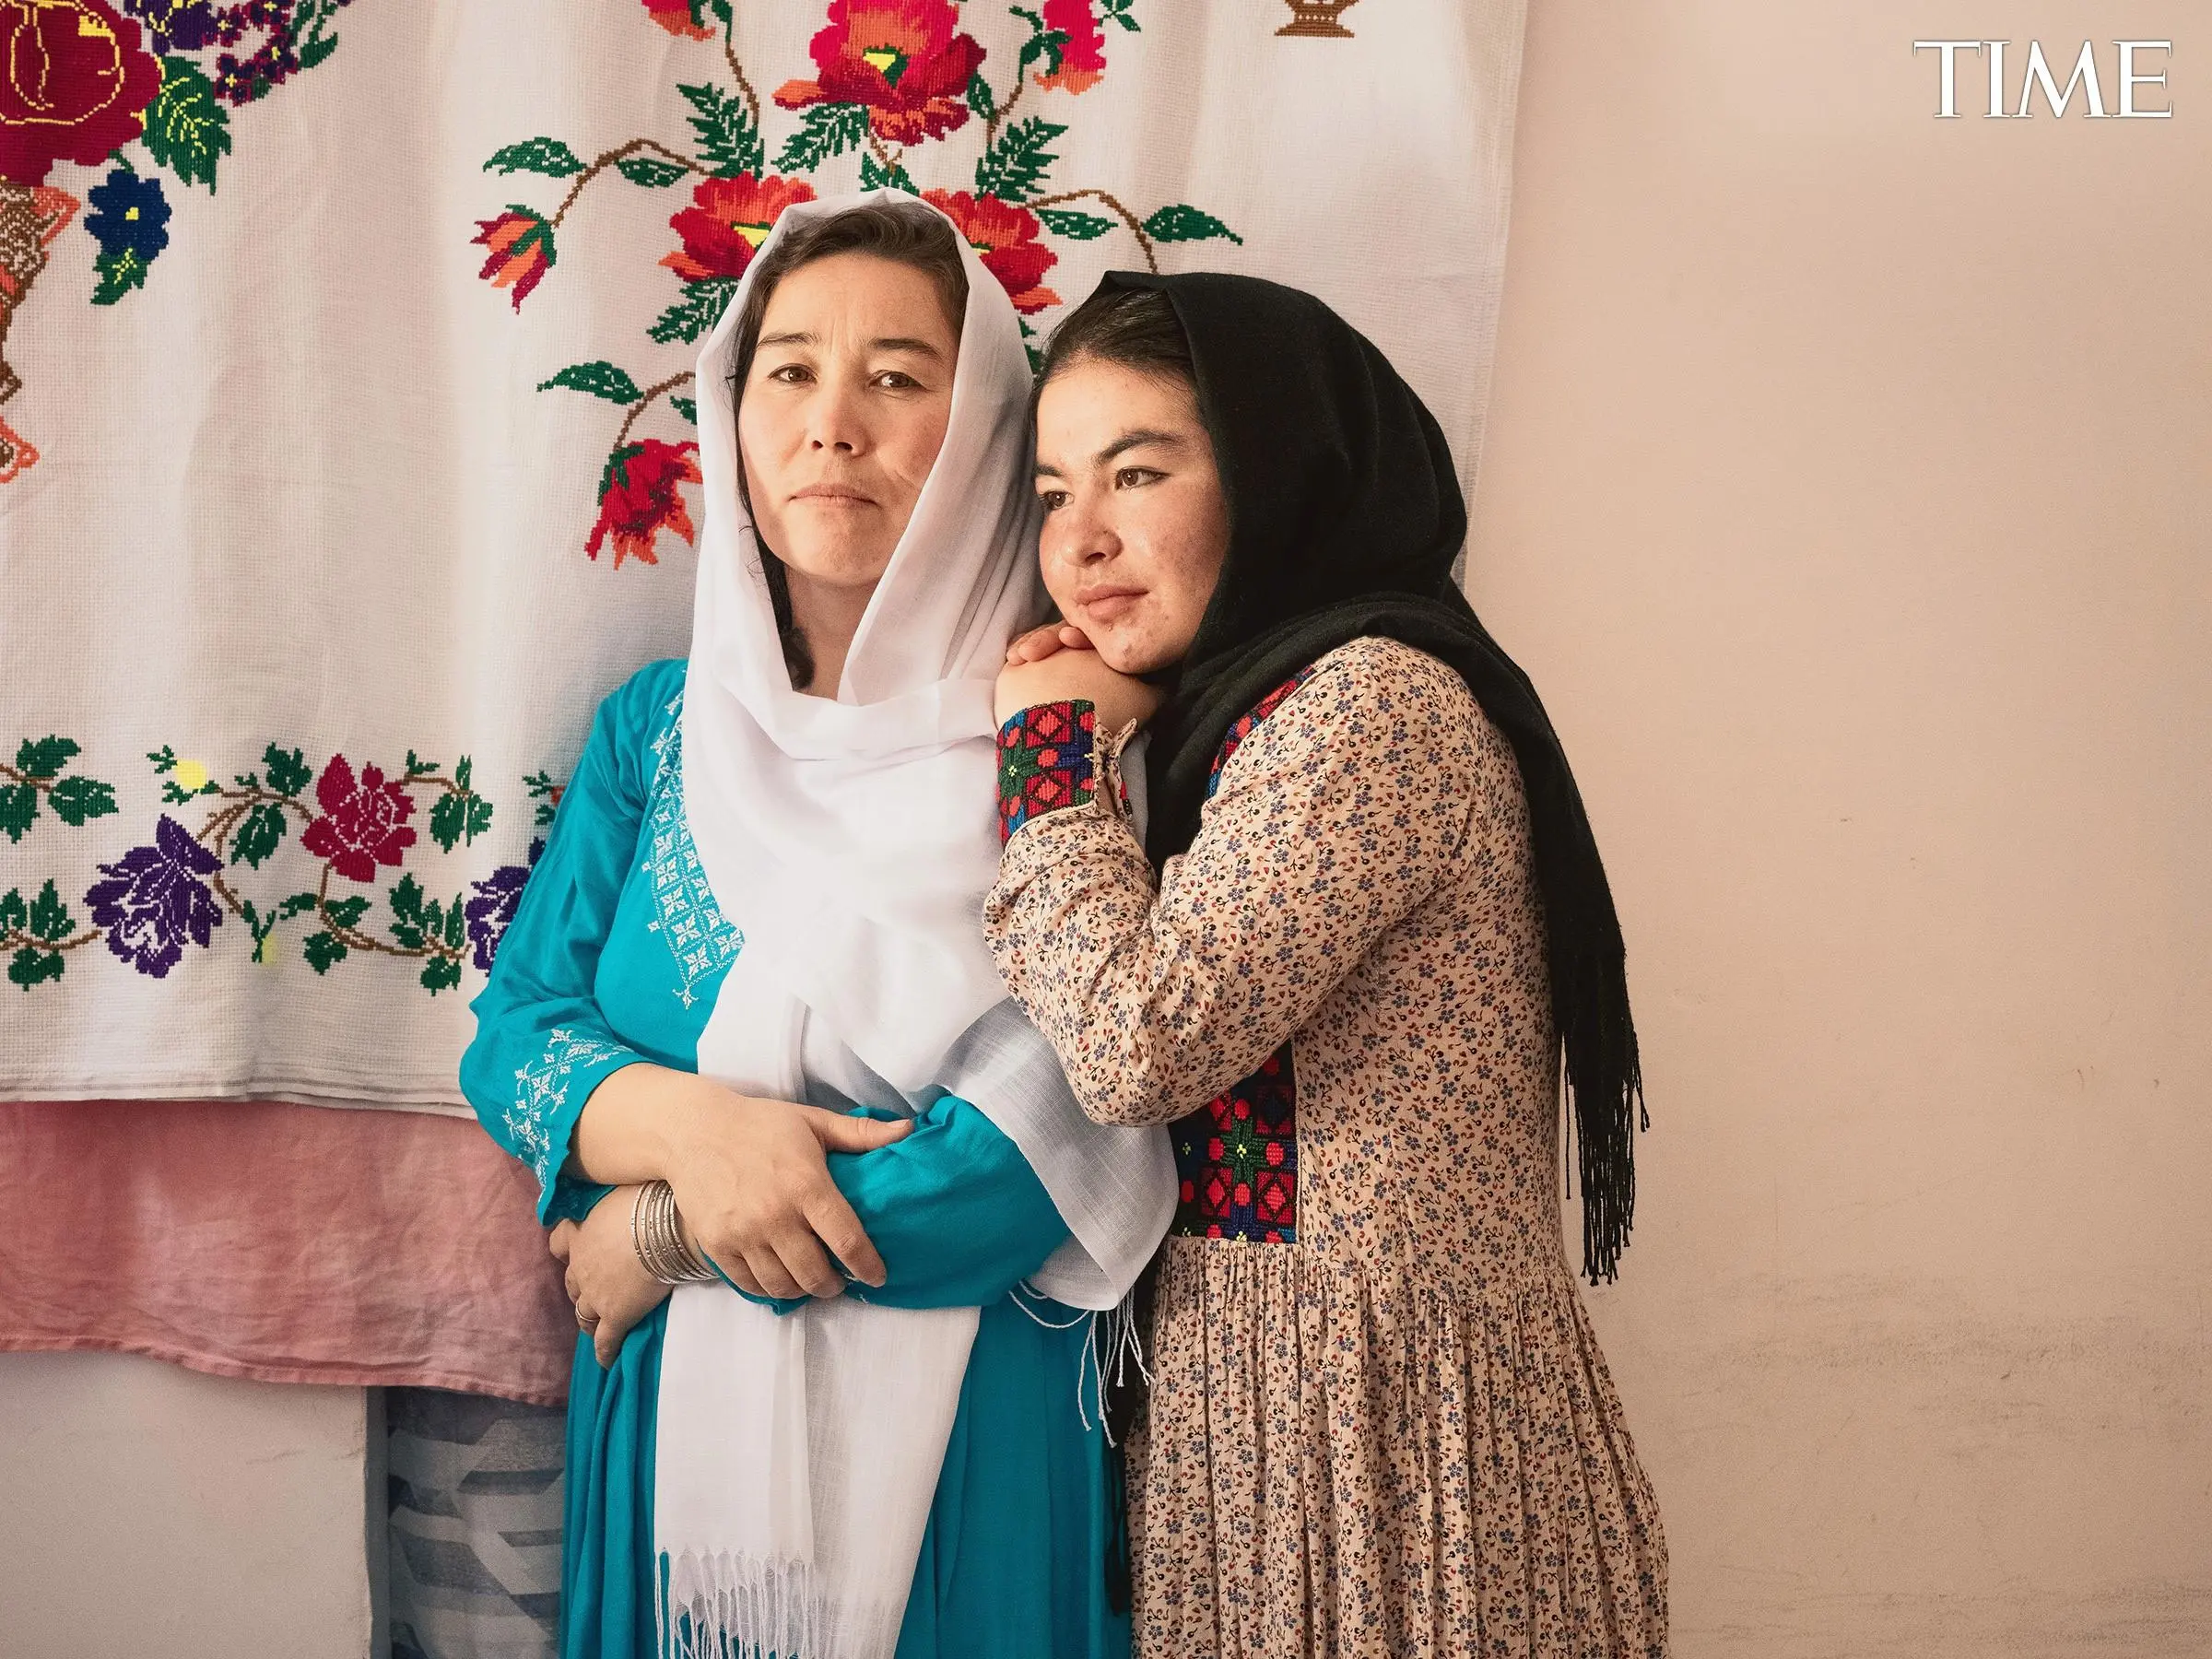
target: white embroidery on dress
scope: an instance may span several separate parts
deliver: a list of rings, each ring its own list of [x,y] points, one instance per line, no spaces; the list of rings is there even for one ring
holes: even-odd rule
[[[723,916],[704,873],[689,827],[684,802],[681,752],[681,692],[664,710],[669,721],[650,744],[657,758],[648,824],[648,852],[643,866],[652,881],[655,918],[647,927],[662,935],[675,959],[682,981],[676,993],[687,1008],[694,1006],[698,982],[725,968],[736,957],[744,942],[742,933]]]
[[[550,1186],[557,1172],[551,1122],[566,1102],[574,1070],[629,1052],[618,1045],[557,1027],[549,1032],[546,1047],[535,1062],[516,1071],[516,1099],[505,1113],[504,1124],[517,1150],[532,1166],[543,1186]]]

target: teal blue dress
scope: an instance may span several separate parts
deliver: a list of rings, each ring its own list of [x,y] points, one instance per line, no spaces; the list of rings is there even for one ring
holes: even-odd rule
[[[899,1659],[1124,1659],[1129,1621],[1108,1608],[1103,1568],[1110,1524],[1105,1443],[1087,1382],[1087,1318],[1017,1287],[1069,1235],[1041,1183],[1013,1144],[971,1103],[947,1096],[922,1116],[909,1137],[871,1154],[830,1156],[830,1170],[886,1262],[888,1281],[868,1300],[904,1307],[979,1306],[981,1319],[897,1648]],[[683,806],[680,730],[685,663],[649,664],[606,700],[475,1005],[479,1029],[461,1065],[462,1088],[489,1134],[538,1175],[540,1222],[582,1218],[606,1191],[563,1173],[575,1119],[601,1078],[637,1060],[694,1071],[698,1041],[727,968],[743,947],[742,920],[720,914],[691,841]],[[653,1507],[657,1388],[666,1302],[628,1335],[616,1365],[603,1371],[587,1339],[578,1339],[570,1400],[561,1628],[563,1659],[646,1659],[654,1653]]]

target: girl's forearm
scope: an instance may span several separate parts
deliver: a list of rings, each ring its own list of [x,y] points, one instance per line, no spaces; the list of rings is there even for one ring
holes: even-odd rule
[[[571,1141],[570,1172],[591,1181],[618,1186],[673,1178],[687,1140],[709,1093],[721,1092],[695,1075],[641,1062],[613,1071],[596,1086],[578,1117]]]

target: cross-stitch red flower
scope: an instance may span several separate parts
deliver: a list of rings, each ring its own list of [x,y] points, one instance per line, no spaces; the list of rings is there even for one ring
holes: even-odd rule
[[[694,187],[693,205],[679,210],[668,221],[683,239],[683,247],[664,256],[660,263],[688,282],[741,276],[782,210],[793,204],[815,199],[815,190],[806,181],[745,173],[733,178],[705,178]]]
[[[1045,0],[1041,12],[1045,29],[1062,32],[1067,37],[1060,49],[1060,64],[1054,71],[1035,76],[1039,87],[1078,94],[1099,82],[1105,69],[1104,37],[1090,0]]]
[[[1034,214],[987,194],[978,197],[966,192],[925,191],[924,198],[943,210],[979,253],[984,265],[1007,291],[1018,312],[1031,314],[1061,302],[1058,294],[1041,285],[1041,277],[1057,261],[1057,254],[1038,240],[1041,228]]]
[[[0,178],[32,186],[41,185],[58,159],[96,166],[143,132],[142,113],[157,94],[162,76],[159,61],[142,48],[140,25],[100,0],[40,0],[40,4],[0,4]]]
[[[644,6],[654,22],[675,36],[702,41],[713,39],[713,31],[704,24],[694,0],[643,0]]]
[[[695,441],[676,444],[651,439],[620,447],[611,455],[602,479],[599,517],[587,544],[587,554],[595,560],[606,538],[613,537],[616,569],[629,556],[649,564],[658,563],[653,543],[660,530],[669,529],[688,544],[694,541],[695,527],[677,487],[700,481]]]
[[[479,234],[470,241],[489,250],[479,276],[496,288],[511,288],[513,307],[518,312],[523,300],[535,288],[556,258],[551,224],[540,215],[518,205],[491,219],[479,221]]]
[[[902,145],[942,136],[962,125],[969,116],[965,89],[986,53],[970,34],[955,32],[959,18],[952,0],[832,0],[826,25],[809,42],[818,78],[786,82],[774,95],[776,103],[792,111],[824,102],[859,104],[868,109],[871,131],[879,138]]]
[[[364,765],[358,777],[343,755],[335,756],[317,781],[316,796],[324,815],[314,819],[302,834],[302,845],[312,854],[327,860],[338,874],[361,884],[374,881],[378,865],[397,867],[418,833],[406,824],[415,803],[399,782],[388,780],[380,767]]]

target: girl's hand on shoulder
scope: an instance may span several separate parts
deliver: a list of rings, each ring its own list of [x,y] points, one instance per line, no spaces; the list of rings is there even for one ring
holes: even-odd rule
[[[551,1253],[565,1265],[565,1285],[582,1328],[591,1332],[597,1361],[603,1369],[612,1368],[627,1334],[668,1295],[670,1288],[649,1274],[637,1255],[630,1231],[630,1212],[639,1189],[624,1185],[599,1200],[582,1223],[564,1220],[555,1227],[548,1241]]]
[[[1161,700],[1160,693],[1140,679],[1122,674],[1106,665],[1085,634],[1069,623],[1036,630],[1015,641],[998,677],[994,696],[994,717],[1000,724],[1023,710],[1039,704],[1084,700],[1093,703],[1100,734],[1118,732],[1124,725],[1150,719]]]

